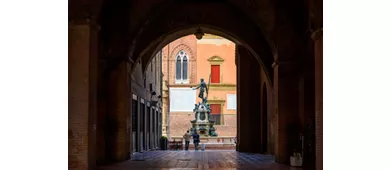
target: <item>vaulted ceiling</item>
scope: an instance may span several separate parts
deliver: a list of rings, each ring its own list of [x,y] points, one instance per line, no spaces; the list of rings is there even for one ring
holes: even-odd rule
[[[299,45],[304,46],[310,31],[322,27],[322,0],[301,0],[297,1],[283,0],[146,0],[130,0],[126,1],[120,0],[101,0],[95,1],[89,0],[69,0],[69,20],[82,20],[87,17],[95,21],[101,28],[101,41],[106,55],[116,58],[123,58],[135,63],[142,58],[142,64],[144,68],[157,51],[170,42],[182,36],[195,33],[197,28],[201,28],[204,32],[222,36],[229,39],[251,51],[261,64],[269,71],[274,61],[282,62],[292,60],[293,53],[299,53]]]

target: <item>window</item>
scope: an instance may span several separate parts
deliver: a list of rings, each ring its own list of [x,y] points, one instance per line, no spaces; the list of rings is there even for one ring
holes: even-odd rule
[[[187,54],[183,51],[180,51],[176,57],[176,83],[181,83],[181,84],[185,83],[189,83],[188,80],[188,58]]]
[[[211,119],[215,121],[215,123],[213,124],[218,125],[222,125],[221,121],[222,117],[221,110],[221,104],[211,104],[210,107],[212,109],[211,112],[211,116],[210,114]]]
[[[220,83],[220,65],[211,65],[211,83]]]

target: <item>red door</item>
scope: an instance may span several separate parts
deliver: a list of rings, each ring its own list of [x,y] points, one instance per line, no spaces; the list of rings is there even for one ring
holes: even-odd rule
[[[220,65],[212,65],[211,68],[211,83],[220,83]]]
[[[210,107],[212,109],[211,114],[220,114],[221,112],[221,108],[220,104],[211,104]]]

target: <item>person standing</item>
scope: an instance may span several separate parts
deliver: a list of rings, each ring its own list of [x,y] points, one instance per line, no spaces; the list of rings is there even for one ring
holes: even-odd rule
[[[191,135],[188,130],[183,136],[183,137],[185,140],[185,151],[188,151],[190,141],[191,137]]]
[[[200,141],[199,140],[199,133],[198,135],[196,131],[195,130],[193,135],[192,135],[194,143],[195,148],[196,152],[198,150],[198,146]]]

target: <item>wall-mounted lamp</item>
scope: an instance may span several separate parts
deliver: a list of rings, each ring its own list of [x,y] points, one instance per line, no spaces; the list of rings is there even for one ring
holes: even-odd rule
[[[202,39],[202,38],[204,34],[200,27],[199,27],[194,34],[198,40]]]

